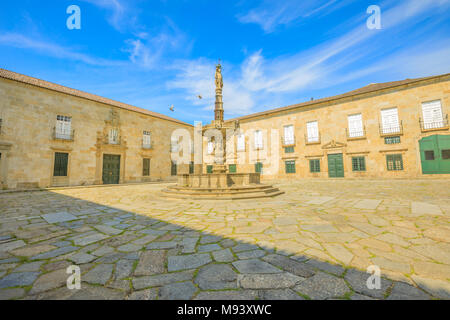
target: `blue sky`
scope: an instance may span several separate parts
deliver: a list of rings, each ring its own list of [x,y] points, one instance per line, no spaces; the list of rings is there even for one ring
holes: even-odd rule
[[[190,123],[196,120],[206,123],[213,119],[214,91],[214,67],[220,57],[223,66],[225,118],[230,118],[251,113],[342,93],[373,83],[440,74],[450,72],[450,0],[382,0],[378,1],[344,0],[271,0],[229,1],[195,0],[55,0],[49,1],[17,0],[2,2],[0,12],[0,67],[113,99],[165,114]],[[81,10],[81,30],[69,30],[66,26],[67,15],[66,10],[69,5],[78,5]],[[366,11],[371,4],[381,7],[381,30],[367,29],[366,22],[370,15]],[[175,112],[168,110],[173,103]]]

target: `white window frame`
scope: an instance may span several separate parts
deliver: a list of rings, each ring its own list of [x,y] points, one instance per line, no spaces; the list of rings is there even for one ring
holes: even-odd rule
[[[308,143],[312,143],[319,142],[319,134],[318,121],[311,121],[307,122],[307,141]]]
[[[151,148],[151,132],[149,131],[143,131],[143,147],[149,149]]]
[[[263,135],[261,130],[255,130],[254,133],[254,137],[255,149],[258,150],[263,149]]]
[[[393,108],[385,109],[381,110],[381,115],[382,133],[385,134],[393,134],[400,133],[400,124],[398,114],[398,109],[399,108],[395,107]]]
[[[213,154],[214,150],[214,142],[212,141],[208,141],[207,146],[207,154],[209,155]]]
[[[245,151],[245,137],[244,133],[240,133],[237,137],[237,151],[241,151],[239,152]]]
[[[71,126],[71,122],[72,118],[69,116],[57,115],[57,117],[55,129],[55,137],[58,139],[70,140],[71,138],[71,130],[72,132]]]
[[[179,144],[178,140],[175,140],[171,139],[170,149],[172,153],[180,151],[179,150]]]
[[[441,128],[445,126],[441,100],[435,100],[434,101],[422,102],[423,129],[432,129]]]
[[[350,138],[364,137],[364,129],[362,115],[363,114],[360,113],[356,114],[348,115],[348,133]]]
[[[108,135],[109,139],[109,144],[118,144],[119,142],[119,132],[118,128],[111,128]]]
[[[284,144],[287,145],[294,145],[295,143],[294,125],[287,125],[285,126],[284,127]]]

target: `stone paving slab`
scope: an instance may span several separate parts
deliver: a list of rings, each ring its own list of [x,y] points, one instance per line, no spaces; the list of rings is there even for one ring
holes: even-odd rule
[[[131,300],[178,299],[208,300],[333,299],[368,300],[374,299],[405,300],[450,299],[450,214],[448,181],[432,180],[397,180],[375,181],[306,179],[294,182],[272,182],[287,193],[274,199],[234,201],[169,201],[158,196],[163,185],[116,186],[107,188],[72,189],[21,193],[0,194],[0,299],[127,299]],[[81,270],[82,290],[68,290],[66,268],[77,264]],[[381,270],[381,289],[369,289],[366,284],[370,275],[365,269],[376,264]]]

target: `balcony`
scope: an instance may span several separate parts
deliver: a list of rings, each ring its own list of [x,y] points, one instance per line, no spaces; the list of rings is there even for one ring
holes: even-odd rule
[[[295,146],[296,144],[296,140],[294,136],[292,139],[286,139],[283,135],[281,138],[282,147],[288,147]]]
[[[74,130],[62,131],[56,130],[56,127],[54,127],[53,130],[52,138],[55,140],[61,140],[70,141],[74,141]]]
[[[321,136],[319,132],[318,136],[310,136],[309,138],[307,134],[305,134],[305,144],[307,145],[320,144],[321,142]]]
[[[422,132],[432,131],[439,130],[444,130],[449,129],[449,125],[448,114],[442,119],[444,120],[436,121],[429,121],[425,122],[421,117],[419,120]]]
[[[384,126],[381,124],[379,125],[380,135],[382,137],[399,135],[403,135],[403,125],[401,120],[398,126]]]
[[[153,149],[153,147],[151,143],[146,142],[142,141],[142,149],[149,150]]]
[[[344,130],[346,130],[346,134],[347,140],[355,140],[366,139],[366,130],[364,125],[361,131],[351,131],[347,128]]]

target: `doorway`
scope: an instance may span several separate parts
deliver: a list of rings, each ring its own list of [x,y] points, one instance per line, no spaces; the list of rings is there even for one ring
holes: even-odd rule
[[[343,155],[341,154],[329,154],[328,157],[328,167],[329,177],[332,178],[340,177],[344,177],[343,159]]]
[[[103,181],[103,184],[118,184],[120,179],[120,155],[116,155],[104,154],[103,157],[103,173],[102,177]]]

